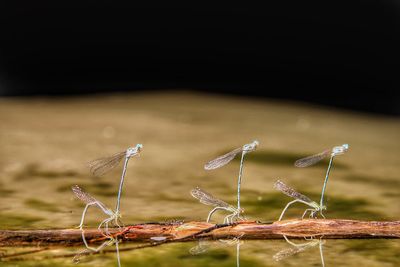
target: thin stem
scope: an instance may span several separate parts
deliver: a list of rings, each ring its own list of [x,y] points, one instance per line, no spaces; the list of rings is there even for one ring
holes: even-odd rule
[[[328,181],[329,175],[333,161],[334,157],[334,155],[332,155],[330,159],[324,182],[321,194],[320,205],[321,209],[323,207],[324,197],[324,195],[326,187]]]
[[[322,240],[320,240],[319,247],[320,251],[320,255],[321,259],[322,267],[325,267],[325,263],[323,253],[323,247]]]
[[[239,174],[238,178],[237,195],[237,207],[239,211],[240,209],[240,195],[241,183],[243,168],[244,157],[246,153],[244,150],[242,153],[240,164]]]
[[[123,185],[125,176],[127,170],[127,166],[129,159],[128,157],[125,157],[125,160],[122,174],[120,182],[118,194],[116,208],[116,214],[119,214],[120,206],[120,200],[122,192]]]
[[[119,241],[117,239],[115,243],[116,247],[117,261],[118,267],[121,267],[120,257],[119,250],[119,244],[118,246]]]
[[[240,267],[240,240],[239,243],[237,244],[236,253],[237,251],[236,255],[237,253],[236,263],[237,267]]]

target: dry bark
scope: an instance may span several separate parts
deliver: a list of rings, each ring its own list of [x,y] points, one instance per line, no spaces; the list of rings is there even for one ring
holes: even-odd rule
[[[166,242],[174,242],[195,240],[200,238],[215,239],[224,239],[241,236],[241,239],[278,239],[285,235],[292,238],[315,237],[321,237],[331,239],[372,238],[400,238],[400,221],[365,221],[334,219],[305,219],[303,220],[288,220],[271,223],[262,223],[249,221],[245,222],[241,222],[233,225],[218,225],[202,222],[179,222],[163,224],[161,223],[149,223],[127,226],[121,229],[110,229],[111,233],[124,241],[139,242],[146,242],[151,241],[155,237],[164,237]],[[61,245],[67,245],[82,244],[81,231],[78,229],[50,229],[46,230],[0,230],[0,246],[36,245],[41,244],[48,245],[52,244]],[[106,239],[98,229],[85,229],[85,236],[89,243],[101,242]]]

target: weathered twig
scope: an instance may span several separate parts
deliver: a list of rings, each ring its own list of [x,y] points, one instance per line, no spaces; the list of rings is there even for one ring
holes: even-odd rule
[[[302,220],[286,220],[269,224],[253,222],[243,222],[231,225],[218,225],[202,222],[194,222],[163,224],[153,223],[128,226],[122,229],[111,229],[110,232],[114,235],[125,241],[138,242],[150,242],[152,237],[165,237],[168,242],[177,242],[194,240],[202,238],[215,239],[224,239],[237,236],[242,236],[241,239],[278,239],[285,235],[292,238],[310,237],[311,236],[337,239],[356,238],[400,238],[400,221],[364,221],[333,219],[306,219]],[[0,246],[38,245],[36,244],[73,245],[82,243],[80,229],[67,229],[51,230],[0,230]],[[89,243],[101,242],[105,239],[97,229],[89,229],[85,231],[85,235]]]

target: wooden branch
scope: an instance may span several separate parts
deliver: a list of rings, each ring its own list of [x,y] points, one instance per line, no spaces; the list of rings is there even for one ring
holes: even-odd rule
[[[292,238],[300,238],[313,236],[334,239],[361,238],[400,238],[400,221],[364,221],[333,219],[305,219],[303,220],[287,220],[273,223],[243,222],[232,225],[218,225],[202,222],[172,223],[168,224],[152,223],[142,224],[127,226],[121,229],[109,229],[113,236],[117,236],[125,241],[138,242],[146,242],[151,241],[155,237],[164,237],[166,242],[175,242],[195,240],[200,238],[215,239],[225,239],[241,235],[241,239],[278,239],[285,235]],[[33,245],[42,244],[73,245],[82,243],[81,232],[79,229],[51,229],[49,230],[0,230],[0,246]],[[85,236],[89,243],[101,242],[106,239],[97,229],[86,229]]]

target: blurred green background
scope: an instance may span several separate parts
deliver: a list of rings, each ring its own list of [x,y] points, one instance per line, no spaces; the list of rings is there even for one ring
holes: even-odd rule
[[[206,172],[203,168],[204,163],[223,153],[256,139],[260,141],[260,147],[246,158],[242,188],[242,205],[248,218],[263,221],[276,220],[289,198],[273,189],[274,180],[280,179],[313,199],[318,200],[327,164],[327,160],[313,167],[298,169],[292,165],[296,159],[345,143],[350,143],[350,152],[335,159],[327,189],[327,218],[375,220],[395,220],[399,219],[400,199],[399,185],[400,121],[396,118],[338,110],[296,103],[181,92],[99,95],[59,98],[0,99],[0,229],[72,228],[78,226],[83,206],[73,195],[70,189],[71,185],[78,184],[112,209],[115,204],[121,166],[102,177],[92,177],[86,165],[88,161],[115,153],[141,142],[144,146],[141,157],[130,160],[121,205],[124,224],[155,221],[184,220],[204,220],[210,208],[192,198],[189,193],[192,188],[199,186],[231,204],[235,204],[238,160],[218,170]],[[396,256],[400,242],[390,240],[368,241],[327,241],[325,252],[328,266],[396,266],[400,264]],[[234,247],[220,248],[194,258],[187,251],[193,244],[172,244],[155,250],[149,255],[149,249],[122,254],[122,262],[143,266],[155,265],[164,266],[234,266],[236,262]],[[247,241],[242,246],[242,266],[272,266],[272,254],[289,245],[281,241]],[[285,261],[284,266],[295,266],[300,258],[304,266],[316,266],[320,265],[318,247]],[[103,266],[116,264],[113,257],[110,261],[101,259],[111,255],[107,254],[99,257],[92,257],[82,265]],[[104,216],[93,208],[87,218],[87,225],[94,226]],[[71,264],[70,259],[46,259],[41,266]],[[286,218],[301,216],[304,206],[298,204],[289,210]],[[9,261],[4,266],[36,266],[37,261],[22,261],[11,265]],[[10,253],[18,248],[0,248],[0,253]],[[220,214],[214,218],[219,221],[224,216]]]

